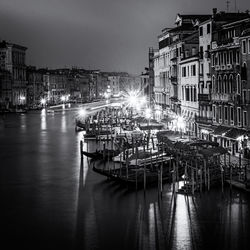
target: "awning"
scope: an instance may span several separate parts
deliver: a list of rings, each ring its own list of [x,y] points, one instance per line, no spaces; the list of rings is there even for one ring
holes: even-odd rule
[[[220,147],[214,147],[200,150],[199,153],[200,154],[204,156],[209,157],[221,155],[228,153],[228,152],[225,148],[218,146]]]
[[[161,122],[166,123],[172,122],[174,119],[172,117],[168,116],[164,117],[161,121]]]
[[[241,136],[247,134],[247,131],[242,129],[235,128],[231,128],[230,130],[226,132],[224,136],[232,139],[236,139]]]
[[[217,127],[214,129],[213,135],[217,135],[222,136],[223,135],[224,137],[224,134],[230,130],[232,129],[221,125]]]

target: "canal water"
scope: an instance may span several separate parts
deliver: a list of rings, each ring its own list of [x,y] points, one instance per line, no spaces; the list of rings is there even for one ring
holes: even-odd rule
[[[250,221],[249,207],[250,203],[250,198],[248,194],[235,190],[230,193],[227,187],[222,194],[220,187],[201,194],[197,194],[193,197],[189,197],[179,194],[174,198],[171,184],[165,184],[162,197],[160,197],[157,188],[148,188],[145,194],[142,190],[136,192],[122,187],[93,172],[91,163],[85,157],[81,163],[79,148],[79,142],[82,137],[82,132],[74,132],[74,121],[75,113],[70,111],[56,112],[52,114],[38,111],[25,114],[11,114],[0,118],[0,193],[1,201],[0,206],[1,244],[6,249],[75,249],[194,249],[249,249]],[[88,151],[95,150],[95,145],[89,143]],[[83,147],[88,148],[86,142]]]

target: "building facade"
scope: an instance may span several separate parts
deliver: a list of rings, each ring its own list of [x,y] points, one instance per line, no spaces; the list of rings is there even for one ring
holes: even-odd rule
[[[188,58],[183,59],[180,63],[181,75],[180,86],[181,84],[181,114],[184,119],[185,119],[186,123],[186,127],[187,133],[188,131],[190,135],[196,135],[197,137],[197,129],[195,121],[195,117],[198,115],[199,111],[198,95],[199,77],[199,58],[196,54],[196,56],[192,56]]]

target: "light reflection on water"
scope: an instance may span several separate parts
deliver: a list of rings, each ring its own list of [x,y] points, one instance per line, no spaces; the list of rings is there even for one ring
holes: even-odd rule
[[[46,117],[47,119],[46,114],[46,109],[44,109],[46,108],[42,109],[41,114],[41,130],[46,130],[47,126]]]
[[[0,156],[4,163],[0,170],[1,197],[4,198],[2,208],[7,221],[2,226],[6,228],[4,237],[18,240],[29,245],[29,240],[25,241],[25,233],[32,233],[35,242],[50,242],[52,248],[57,249],[61,247],[81,249],[202,249],[247,249],[248,236],[250,231],[249,204],[249,196],[234,190],[231,196],[228,190],[222,195],[219,188],[200,195],[196,194],[194,198],[177,194],[176,201],[172,195],[172,189],[170,184],[164,184],[163,197],[159,198],[158,188],[147,188],[146,194],[142,190],[134,191],[120,186],[93,172],[91,163],[84,156],[81,162],[79,147],[83,132],[74,133],[74,114],[68,111],[64,111],[51,115],[42,112],[20,116],[8,116],[3,122],[0,138]],[[95,142],[88,144],[84,142],[84,150],[95,151]],[[15,225],[15,232],[5,225]],[[11,202],[7,199],[11,196]]]

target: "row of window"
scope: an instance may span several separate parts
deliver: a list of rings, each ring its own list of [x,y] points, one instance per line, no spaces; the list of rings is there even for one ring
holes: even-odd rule
[[[213,105],[212,110],[213,117],[213,121],[219,123],[232,126],[233,125],[247,127],[248,123],[247,116],[247,111],[242,111],[241,107],[238,107],[236,108],[232,106],[219,106]]]
[[[205,29],[202,28],[204,27],[204,28],[206,27],[206,34],[210,34],[211,32],[211,25],[209,22],[206,26],[203,26],[199,27],[199,35],[202,36],[203,36],[203,34],[204,32],[202,31],[205,31]]]
[[[239,51],[233,50],[229,50],[227,51],[217,52],[212,54],[212,66],[220,65],[235,64],[233,63],[239,64],[240,60],[239,53]]]
[[[187,101],[196,102],[197,100],[197,91],[196,87],[188,86],[182,86],[182,99],[183,101]]]
[[[196,65],[194,64],[190,66],[182,66],[182,77],[196,76],[197,72],[196,71]]]
[[[212,81],[212,92],[216,93],[227,94],[231,94],[236,92],[237,94],[241,94],[242,85],[241,80],[241,78],[239,74],[236,76],[236,84],[234,84],[235,82],[235,80],[232,74],[229,77],[226,75],[223,76],[223,79],[221,75],[218,76],[217,81],[216,79],[214,75],[213,74]]]

